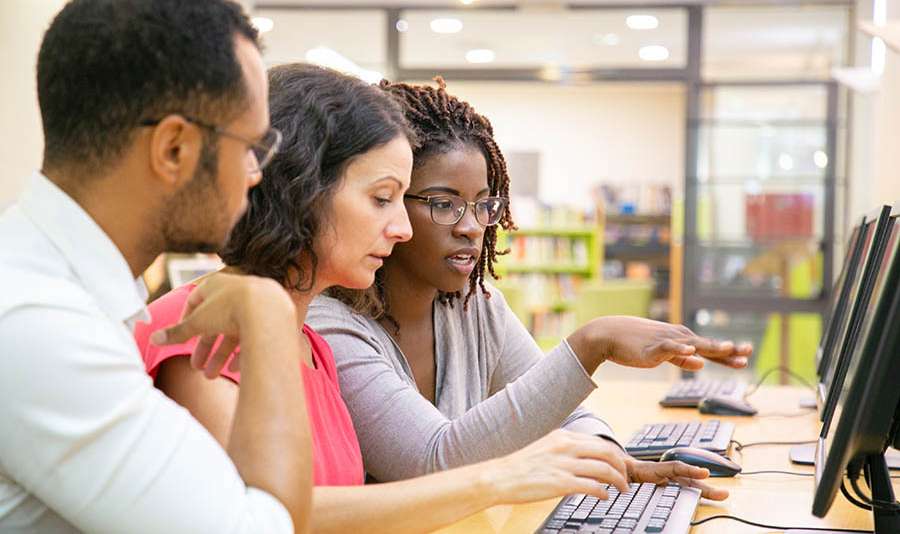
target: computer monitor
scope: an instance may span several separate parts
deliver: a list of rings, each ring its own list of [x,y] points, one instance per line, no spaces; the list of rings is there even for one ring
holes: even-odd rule
[[[844,358],[833,381],[829,398],[836,398],[834,408],[823,426],[817,449],[813,515],[825,517],[846,475],[854,484],[862,471],[872,494],[868,500],[875,517],[875,532],[900,532],[900,508],[896,504],[884,455],[887,446],[899,444],[898,429],[900,421],[900,329],[896,325],[900,324],[900,224],[897,220],[900,210],[895,207],[888,224],[885,238],[873,260],[877,263],[871,289],[871,297],[866,304],[858,331],[858,342],[853,351]]]
[[[827,366],[830,358],[826,357],[831,355],[834,342],[836,337],[834,325],[840,324],[849,307],[847,304],[851,286],[847,281],[854,279],[856,271],[859,267],[860,259],[863,241],[859,239],[866,221],[866,217],[862,217],[860,221],[853,227],[839,275],[833,287],[824,325],[822,336],[815,355],[815,362],[818,376],[821,382],[822,373]]]
[[[891,206],[884,207],[866,216],[861,227],[859,250],[860,264],[851,277],[847,279],[848,289],[845,302],[846,310],[832,325],[834,339],[827,354],[823,354],[823,369],[820,375],[817,397],[820,417],[824,423],[833,408],[835,399],[831,398],[832,385],[841,368],[841,364],[854,349],[861,316],[867,305],[875,268],[878,264],[875,258],[882,242],[890,218]]]

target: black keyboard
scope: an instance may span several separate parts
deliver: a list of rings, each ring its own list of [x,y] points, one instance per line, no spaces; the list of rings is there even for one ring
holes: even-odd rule
[[[746,383],[735,380],[710,380],[688,379],[677,382],[672,386],[663,399],[659,401],[660,405],[667,407],[697,407],[703,398],[709,396],[726,396],[741,399],[747,387]]]
[[[727,453],[734,431],[734,424],[729,422],[717,420],[706,420],[689,422],[646,424],[633,435],[625,447],[628,453],[639,459],[656,460],[668,449],[676,447],[696,447],[709,450],[721,454]]]
[[[543,534],[567,534],[579,531],[600,534],[642,534],[646,533],[685,534],[691,529],[690,525],[699,501],[700,491],[693,488],[683,488],[677,485],[657,486],[651,483],[631,483],[628,493],[620,493],[614,486],[606,486],[610,497],[605,501],[586,494],[577,494],[564,497],[536,532]]]

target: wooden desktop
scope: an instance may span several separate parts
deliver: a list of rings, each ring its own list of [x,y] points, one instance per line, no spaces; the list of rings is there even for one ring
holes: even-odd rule
[[[811,391],[801,388],[784,386],[763,386],[747,400],[760,410],[756,417],[733,417],[701,415],[696,409],[662,408],[657,404],[671,385],[667,383],[644,381],[604,381],[584,404],[613,426],[621,440],[625,440],[644,423],[693,420],[697,418],[723,419],[735,422],[736,428],[733,439],[743,444],[768,441],[803,441],[816,439],[820,428],[816,412],[799,408],[799,400],[812,395]],[[761,474],[741,477],[711,479],[713,483],[729,490],[730,496],[725,502],[701,501],[694,520],[721,514],[733,515],[751,521],[794,528],[815,527],[872,530],[872,513],[855,507],[838,494],[827,517],[821,520],[811,514],[814,486],[814,478],[779,474]],[[555,499],[526,505],[497,506],[477,514],[439,531],[444,534],[499,533],[505,534],[535,532],[560,499]],[[789,446],[770,446],[762,445],[737,452],[732,446],[731,457],[742,465],[744,471],[773,470],[813,473],[813,467],[792,464],[789,459]],[[769,531],[726,519],[718,519],[692,528],[692,534],[739,533],[757,534]],[[900,484],[895,480],[894,487],[900,490]]]

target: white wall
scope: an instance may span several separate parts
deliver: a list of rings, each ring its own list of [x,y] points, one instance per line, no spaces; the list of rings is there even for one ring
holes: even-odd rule
[[[540,200],[556,204],[590,205],[589,189],[596,183],[668,183],[677,191],[682,189],[684,162],[685,96],[682,86],[665,84],[601,84],[566,86],[536,83],[498,83],[449,81],[448,91],[466,100],[492,121],[500,148],[506,152],[523,150],[540,151]]]
[[[40,166],[43,147],[43,139],[36,94],[36,64],[37,54],[43,34],[53,17],[64,4],[64,0],[4,0],[0,5],[0,57],[5,58],[4,66],[5,74],[0,89],[0,159],[3,163],[3,175],[0,179],[0,209],[12,201],[18,193],[29,174]]]
[[[4,166],[0,180],[0,209],[12,202],[20,191],[26,179],[32,171],[40,167],[43,149],[43,137],[36,91],[36,69],[37,55],[43,35],[55,15],[65,4],[67,0],[1,0],[0,5],[0,57],[4,58],[5,75],[0,86],[0,159]],[[255,2],[251,0],[239,0],[249,11]]]
[[[884,74],[881,81],[881,89],[873,100],[873,138],[874,156],[872,167],[874,186],[871,191],[874,196],[872,204],[900,202],[900,52],[888,49]]]

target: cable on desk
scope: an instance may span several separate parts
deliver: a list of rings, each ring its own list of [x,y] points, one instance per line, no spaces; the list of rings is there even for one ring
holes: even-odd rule
[[[804,416],[808,415],[817,409],[813,407],[805,408],[804,411],[789,413],[782,413],[778,412],[766,413],[759,414],[755,417],[782,417],[786,418]]]
[[[743,449],[748,447],[768,445],[777,446],[783,446],[804,445],[817,443],[817,440],[797,441],[777,441],[755,442],[744,444],[732,439],[730,443],[736,445],[735,449],[740,452]]]
[[[756,392],[765,380],[775,372],[780,371],[784,372],[796,380],[809,389],[816,391],[816,388],[803,377],[785,366],[777,366],[764,372],[755,384],[750,387],[744,392],[743,396],[744,400]]]
[[[900,510],[900,503],[885,501],[875,501],[864,492],[860,487],[858,483],[859,477],[848,477],[851,483],[851,486],[857,498],[864,502],[868,506],[870,511],[874,507],[877,509],[891,511],[896,511]],[[851,500],[855,505],[857,504],[855,500]]]
[[[742,476],[754,475],[765,474],[779,474],[799,476],[809,477],[814,476],[814,473],[807,473],[787,471],[777,470],[761,470],[757,471],[744,472],[738,473]]]
[[[691,522],[690,526],[697,526],[710,521],[720,519],[727,519],[753,526],[766,529],[783,531],[793,529],[799,529],[817,531],[831,531],[851,533],[856,533],[871,534],[871,531],[861,530],[835,528],[813,527],[792,527],[778,526],[754,522],[731,515],[714,515],[700,520]]]
[[[871,511],[872,507],[869,505],[859,501],[855,497],[851,495],[846,486],[846,481],[842,479],[840,490],[843,496],[852,504],[862,509]]]

